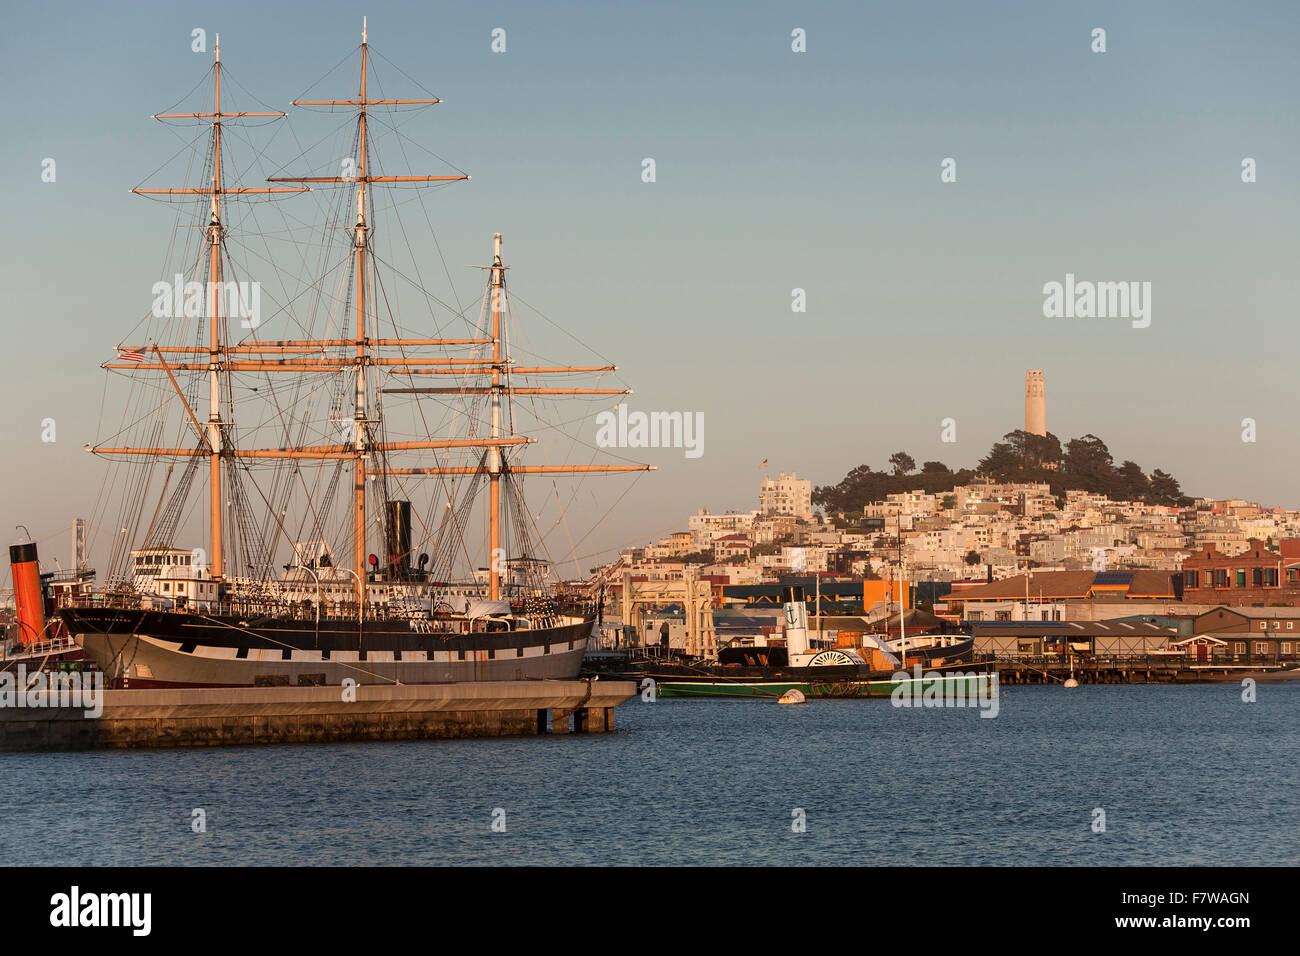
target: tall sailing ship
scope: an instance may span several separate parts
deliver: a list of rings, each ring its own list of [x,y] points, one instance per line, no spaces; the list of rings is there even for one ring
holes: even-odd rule
[[[228,145],[248,142],[229,129],[242,122],[275,122],[286,113],[223,109],[219,36],[211,70],[212,110],[156,114],[161,121],[198,121],[205,165],[202,187],[132,190],[202,210],[193,223],[193,279],[207,278],[201,299],[186,292],[183,319],[155,324],[159,337],[121,346],[105,368],[128,377],[135,402],[117,433],[86,450],[117,463],[105,501],[116,493],[122,516],[106,585],[65,598],[58,612],[69,631],[117,687],[219,686],[506,680],[575,677],[600,609],[592,595],[561,586],[521,487],[523,477],[651,470],[646,464],[524,464],[523,451],[539,439],[518,433],[516,407],[577,396],[605,402],[629,389],[577,387],[573,376],[613,375],[617,366],[524,364],[511,356],[521,335],[512,315],[499,232],[476,316],[448,307],[465,326],[461,336],[414,325],[391,303],[401,282],[432,315],[435,298],[419,280],[418,258],[407,276],[376,250],[377,193],[469,180],[469,175],[382,175],[370,124],[396,129],[388,109],[429,107],[439,99],[396,99],[371,95],[374,61],[363,25],[358,94],[348,99],[294,100],[293,106],[348,111],[342,130],[354,156],[333,175],[265,177],[271,186],[244,187],[234,180]],[[280,200],[280,208],[304,201],[284,194],[330,195],[317,271],[295,250],[307,278],[276,314],[310,332],[305,337],[264,340],[247,316],[244,274],[248,261],[271,262],[265,253],[237,261],[231,250],[240,199]],[[406,236],[397,211],[414,203],[392,199],[388,236]],[[479,490],[487,486],[486,518],[477,525]],[[431,488],[423,515],[410,490]]]

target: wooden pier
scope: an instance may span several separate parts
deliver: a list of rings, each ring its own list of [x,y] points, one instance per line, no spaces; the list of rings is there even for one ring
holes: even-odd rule
[[[1061,683],[1072,677],[1081,684],[1175,684],[1235,681],[1248,677],[1258,680],[1300,679],[1300,671],[1263,670],[1257,665],[1188,660],[1157,655],[1149,656],[1076,657],[1071,665],[1070,659],[1059,657],[1014,658],[999,658],[995,660],[1000,682],[1007,685]]]
[[[636,694],[637,684],[623,681],[539,680],[408,685],[358,685],[347,695],[340,687],[283,687],[102,690],[103,713],[92,717],[82,708],[0,707],[0,750],[51,750],[175,747],[345,741],[447,738],[610,732],[614,730],[614,708]]]

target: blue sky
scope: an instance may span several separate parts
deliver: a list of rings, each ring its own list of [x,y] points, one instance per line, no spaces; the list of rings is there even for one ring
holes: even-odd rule
[[[446,101],[402,129],[474,177],[428,203],[460,296],[475,296],[479,277],[457,267],[484,261],[493,231],[505,233],[514,291],[623,368],[634,409],[703,412],[705,455],[657,449],[638,456],[655,465],[579,550],[613,548],[679,529],[691,510],[755,507],[760,462],[831,484],[860,462],[883,467],[892,451],[972,466],[998,436],[1022,423],[1024,369],[1046,368],[1049,428],[1061,438],[1098,433],[1116,456],[1175,473],[1187,492],[1297,507],[1298,430],[1290,411],[1297,308],[1300,7],[1289,3],[786,3],[682,4],[232,3],[23,4],[10,8],[0,46],[0,86],[5,122],[0,168],[9,186],[0,252],[6,299],[2,426],[9,450],[0,526],[23,524],[66,558],[65,526],[99,491],[100,467],[79,450],[95,436],[105,375],[97,368],[145,309],[171,230],[167,210],[128,194],[176,149],[177,140],[148,116],[175,103],[203,77],[211,56],[190,52],[191,29],[221,32],[224,66],[259,99],[281,109],[354,48],[366,12],[373,48]],[[1151,281],[1154,314],[1147,330],[1116,319],[1044,319],[1041,287],[1070,273],[1086,279]],[[583,531],[621,495],[627,479],[615,477],[583,494]],[[317,93],[349,94],[351,62]],[[381,61],[393,94],[419,92]],[[790,313],[792,288],[807,290],[808,313]],[[40,182],[42,158],[57,159],[57,183]],[[956,418],[958,442],[940,443],[940,422]],[[957,160],[957,183],[939,182],[944,157]],[[1258,182],[1241,183],[1242,158],[1257,160]],[[1090,51],[1092,28],[1107,30],[1107,53]],[[41,443],[41,420],[56,419],[58,441]],[[790,51],[793,28],[807,30],[807,53]],[[1258,442],[1240,441],[1244,417],[1257,420]],[[293,117],[295,133],[310,142],[313,118]],[[657,182],[641,182],[642,158],[656,159]],[[506,29],[507,53],[490,52],[495,27]]]

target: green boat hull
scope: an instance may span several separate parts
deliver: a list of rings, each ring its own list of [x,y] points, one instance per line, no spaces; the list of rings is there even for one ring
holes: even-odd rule
[[[664,698],[703,698],[707,697],[778,698],[790,690],[800,690],[808,699],[843,698],[890,698],[900,686],[908,685],[908,691],[917,700],[926,692],[959,695],[974,700],[978,694],[987,697],[990,692],[994,675],[988,673],[943,675],[935,678],[825,681],[767,680],[748,678],[722,679],[684,679],[664,678],[655,680],[655,695]]]

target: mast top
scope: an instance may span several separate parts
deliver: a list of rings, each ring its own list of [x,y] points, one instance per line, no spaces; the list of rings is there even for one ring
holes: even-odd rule
[[[367,41],[367,19],[365,15],[363,15],[363,21],[362,40],[363,46]]]
[[[220,36],[218,32],[215,36],[215,62],[220,63]]]

